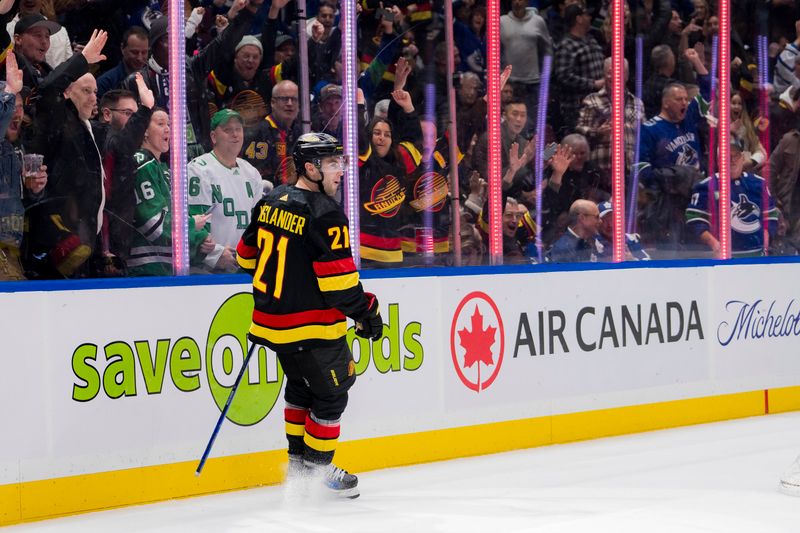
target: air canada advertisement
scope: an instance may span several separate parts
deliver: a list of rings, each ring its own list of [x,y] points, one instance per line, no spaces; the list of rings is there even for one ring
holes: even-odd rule
[[[568,411],[596,409],[624,405],[800,384],[800,360],[794,347],[800,332],[800,295],[787,295],[786,287],[772,286],[771,278],[758,274],[761,286],[744,283],[733,267],[695,269],[650,269],[544,274],[537,276],[505,276],[502,281],[482,278],[479,283],[463,284],[443,293],[443,312],[449,319],[447,349],[452,369],[450,381],[445,383],[456,403],[465,401],[472,405],[502,403],[512,411],[525,411],[526,415],[542,415],[543,408]]]

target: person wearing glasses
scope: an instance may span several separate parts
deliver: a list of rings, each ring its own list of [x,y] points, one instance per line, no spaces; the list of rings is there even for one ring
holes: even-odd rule
[[[135,78],[141,105],[137,104],[134,94],[129,91],[120,89],[107,92],[102,98],[98,107],[99,130],[98,145],[101,149],[102,159],[106,178],[104,182],[106,197],[105,213],[101,235],[103,248],[103,264],[97,275],[108,276],[118,276],[124,272],[124,266],[129,256],[135,206],[134,184],[137,167],[134,160],[134,155],[141,145],[152,115],[155,99],[153,94],[145,84],[141,73],[136,73]]]
[[[300,107],[298,85],[291,80],[283,80],[273,87],[271,97],[271,111],[245,139],[241,157],[258,169],[263,179],[277,185],[293,182],[295,178],[290,165],[291,148],[301,133],[300,123],[297,119]]]
[[[574,201],[569,211],[569,225],[566,231],[555,243],[548,253],[549,262],[559,263],[592,262],[597,260],[596,238],[600,227],[600,214],[597,204],[589,200],[581,199]]]
[[[135,96],[130,91],[119,89],[108,91],[102,98],[98,106],[98,120],[100,124],[106,124],[113,131],[119,131],[123,129],[132,115],[139,109]]]

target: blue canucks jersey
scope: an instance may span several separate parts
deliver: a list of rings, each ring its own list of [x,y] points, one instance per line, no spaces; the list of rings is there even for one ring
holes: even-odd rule
[[[673,166],[687,166],[700,170],[701,149],[698,131],[698,126],[702,116],[698,100],[694,98],[690,103],[683,121],[676,123],[671,122],[657,115],[644,123],[641,129],[641,134],[639,158],[641,168],[640,179],[643,185],[649,186],[652,179],[652,169]]]
[[[764,249],[763,219],[767,219],[769,235],[774,235],[777,228],[778,210],[763,177],[744,172],[739,178],[731,181],[731,247],[733,256],[761,255]],[[710,231],[715,237],[719,234],[717,225],[712,223],[711,212],[716,215],[719,198],[718,174],[695,185],[690,203],[685,212],[688,227],[699,236],[705,231]],[[762,196],[765,192],[767,196],[767,208],[766,217],[762,212]],[[713,201],[709,202],[711,190],[713,190]]]

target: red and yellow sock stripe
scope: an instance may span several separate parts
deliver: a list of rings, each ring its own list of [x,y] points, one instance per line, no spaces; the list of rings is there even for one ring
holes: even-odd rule
[[[314,455],[319,455],[324,456],[328,454],[332,455],[336,448],[340,432],[340,424],[338,421],[334,422],[324,422],[315,420],[310,413],[306,418],[305,425],[305,430],[304,443]]]

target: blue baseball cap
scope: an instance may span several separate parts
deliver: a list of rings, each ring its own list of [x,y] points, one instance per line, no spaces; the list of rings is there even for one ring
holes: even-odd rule
[[[613,211],[612,205],[610,201],[605,201],[598,203],[599,217],[602,218],[607,214]]]

